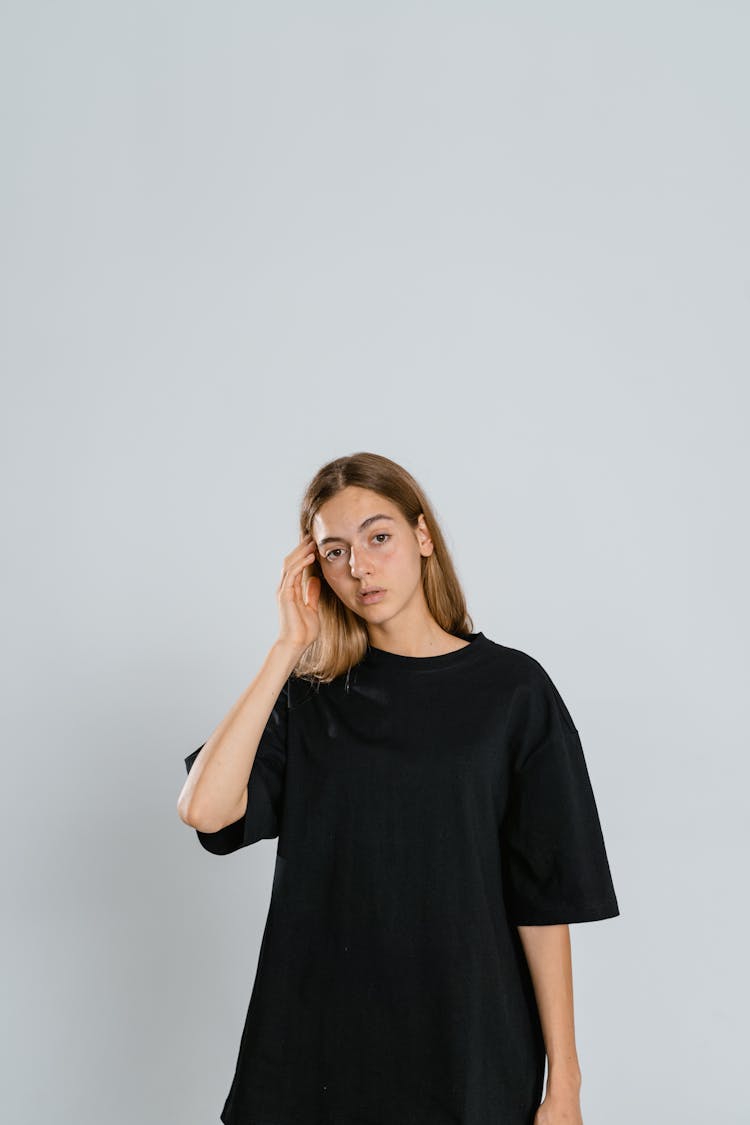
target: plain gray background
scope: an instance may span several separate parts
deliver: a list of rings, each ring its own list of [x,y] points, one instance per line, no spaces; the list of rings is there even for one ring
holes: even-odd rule
[[[276,587],[283,557],[297,543],[297,507],[307,480],[327,459],[366,448],[400,460],[426,488],[448,537],[477,630],[536,656],[554,678],[581,731],[622,913],[616,920],[571,926],[584,1125],[746,1123],[747,747],[748,68],[748,8],[740,3],[316,3],[89,2],[4,4],[2,26],[4,782],[5,888],[2,1117],[21,1125],[209,1125],[217,1120],[231,1080],[269,898],[276,840],[220,858],[206,854],[175,812],[187,754],[203,742],[253,676],[277,631]]]

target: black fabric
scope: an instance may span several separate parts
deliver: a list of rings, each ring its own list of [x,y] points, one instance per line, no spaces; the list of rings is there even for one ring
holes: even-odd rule
[[[537,659],[478,634],[459,634],[471,643],[449,654],[407,658],[370,647],[361,663],[326,686],[291,676],[278,696],[249,774],[247,815],[217,834],[197,833],[203,848],[224,855],[262,838],[279,837],[271,899],[234,1077],[220,1118],[227,1125],[514,1125],[531,1125],[543,1093],[545,1050],[531,978],[516,926],[594,921],[619,914],[595,800],[578,732],[556,687]],[[185,759],[189,771],[198,750]]]

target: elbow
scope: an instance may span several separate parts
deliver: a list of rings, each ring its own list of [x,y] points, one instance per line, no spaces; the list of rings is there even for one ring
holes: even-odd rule
[[[192,828],[196,827],[190,801],[185,796],[183,791],[179,797],[177,803],[177,812],[180,819],[185,825]]]
[[[200,810],[195,799],[195,794],[189,791],[189,785],[186,783],[178,798],[177,805],[177,812],[180,819],[185,825],[193,829],[205,832],[214,830],[207,824],[205,813]]]
[[[205,816],[198,812],[195,806],[195,802],[187,799],[181,794],[177,804],[177,812],[180,819],[186,826],[195,830],[203,832],[210,832],[214,831],[214,827],[206,822]]]
[[[196,799],[195,786],[189,778],[185,783],[179,795],[177,802],[177,812],[180,819],[187,827],[203,832],[213,831],[212,826],[207,821],[205,811],[200,808]]]
[[[180,798],[177,805],[178,814],[183,823],[195,830],[205,834],[213,834],[233,823],[244,814],[239,807],[229,816],[217,817],[216,811],[210,812],[197,806],[195,801],[189,802]]]

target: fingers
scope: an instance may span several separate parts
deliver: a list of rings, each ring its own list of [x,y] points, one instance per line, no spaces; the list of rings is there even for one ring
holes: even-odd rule
[[[298,555],[301,557],[303,566],[308,564],[315,559],[315,541],[310,533],[302,539],[292,555]]]
[[[314,541],[311,535],[306,535],[300,542],[295,549],[286,556],[284,560],[284,570],[297,564],[302,559],[315,558],[315,546]]]
[[[284,558],[279,590],[291,588],[296,592],[300,591],[303,569],[314,561],[315,557],[314,541],[312,536],[308,534],[301,539],[299,544]]]

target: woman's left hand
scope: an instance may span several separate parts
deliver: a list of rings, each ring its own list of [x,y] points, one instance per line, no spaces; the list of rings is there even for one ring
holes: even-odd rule
[[[557,1091],[548,1089],[545,1098],[539,1107],[534,1118],[534,1125],[583,1125],[579,1095],[575,1090]]]

